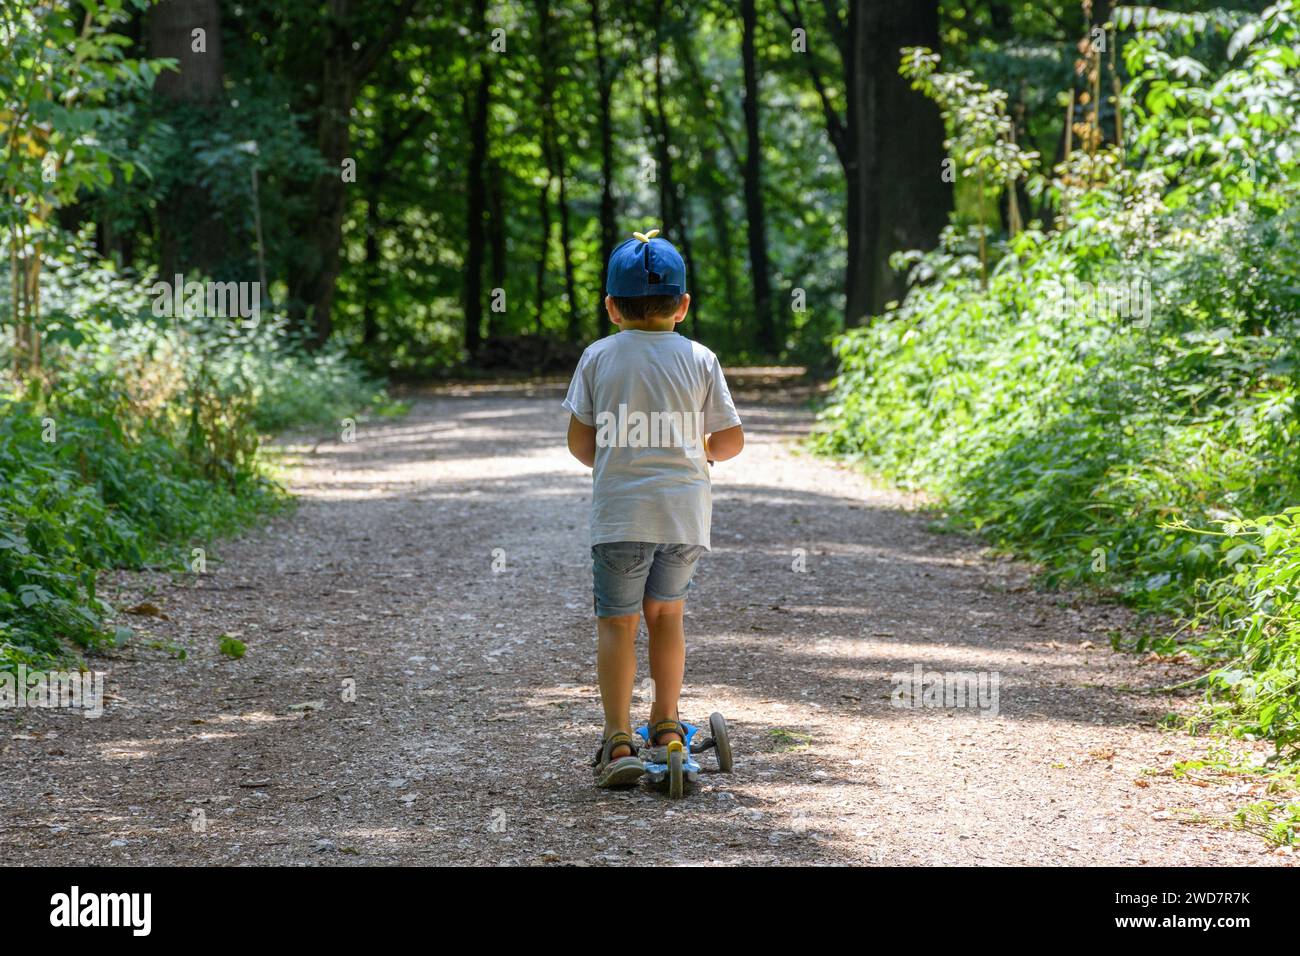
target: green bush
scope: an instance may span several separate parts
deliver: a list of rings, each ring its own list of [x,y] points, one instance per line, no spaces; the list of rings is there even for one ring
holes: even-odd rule
[[[73,240],[54,250],[44,274],[46,363],[42,378],[11,384],[8,396],[0,394],[0,669],[49,661],[77,648],[125,638],[127,629],[108,627],[109,611],[95,592],[98,572],[107,568],[188,567],[192,546],[238,529],[258,515],[285,505],[287,496],[268,477],[259,449],[262,434],[292,425],[331,423],[387,402],[383,389],[336,349],[310,354],[274,319],[251,329],[219,319],[156,320],[148,310],[147,283],[131,282],[91,256],[84,243]]]
[[[977,237],[952,227],[936,252],[898,257],[911,270],[912,290],[898,307],[836,342],[840,373],[814,444],[824,452],[856,457],[882,476],[935,491],[956,521],[1043,563],[1048,580],[1106,588],[1147,610],[1174,611],[1213,629],[1189,628],[1185,640],[1219,665],[1205,680],[1220,728],[1274,741],[1280,755],[1294,759],[1297,745],[1296,532],[1288,508],[1300,500],[1300,421],[1296,372],[1300,334],[1300,175],[1293,132],[1300,127],[1300,34],[1294,3],[1285,2],[1243,25],[1228,45],[1233,62],[1217,71],[1177,54],[1178,31],[1139,31],[1122,50],[1132,81],[1125,93],[1130,151],[1078,155],[1031,185],[1052,197],[1062,215],[1057,229],[1035,227],[992,244],[984,274]],[[933,90],[971,86],[924,76]]]
[[[1229,573],[1208,585],[1208,599],[1201,608],[1201,619],[1215,626],[1219,645],[1232,662],[1211,674],[1212,686],[1219,692],[1214,711],[1240,735],[1274,739],[1282,755],[1300,745],[1300,507],[1293,507],[1276,516],[1224,523],[1221,564]]]
[[[134,417],[120,395],[103,383],[87,384],[68,395],[41,402],[7,399],[0,402],[0,665],[59,654],[62,638],[90,647],[112,636],[103,625],[106,609],[96,596],[96,572],[107,567],[139,568],[152,563],[174,564],[188,557],[187,545],[228,531],[281,500],[278,491],[250,464],[241,470],[232,466],[215,482],[202,460],[195,460],[168,421]]]

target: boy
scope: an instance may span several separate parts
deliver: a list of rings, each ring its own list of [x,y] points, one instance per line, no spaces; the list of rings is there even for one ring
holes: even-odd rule
[[[635,638],[642,612],[649,632],[649,659],[654,695],[650,717],[650,747],[685,740],[677,709],[684,669],[683,603],[699,555],[710,547],[711,499],[708,463],[734,458],[743,448],[743,430],[717,358],[710,350],[675,333],[690,305],[683,260],[674,247],[654,230],[626,241],[612,252],[608,266],[606,307],[619,332],[589,346],[581,358],[563,405],[571,414],[567,447],[580,462],[594,469],[591,527],[595,609],[598,633],[597,670],[604,711],[604,730],[594,765],[597,787],[634,785],[645,771],[631,735],[630,709],[636,668]]]

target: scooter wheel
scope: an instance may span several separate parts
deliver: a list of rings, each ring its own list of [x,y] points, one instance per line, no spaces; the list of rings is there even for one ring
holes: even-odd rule
[[[683,771],[684,755],[682,744],[675,742],[669,745],[668,759],[669,779],[669,796],[673,799],[682,798],[684,791],[684,775]]]
[[[733,757],[729,738],[727,722],[721,713],[715,711],[709,718],[710,728],[715,744],[715,751],[720,771],[727,773],[733,772]]]

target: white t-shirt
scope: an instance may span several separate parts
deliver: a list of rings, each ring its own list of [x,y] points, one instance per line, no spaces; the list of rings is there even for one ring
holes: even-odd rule
[[[711,488],[708,466],[703,454],[703,436],[741,424],[718,359],[708,348],[676,333],[626,329],[589,345],[581,357],[563,404],[581,423],[597,428],[591,523],[591,545],[617,541],[638,541],[710,546]]]

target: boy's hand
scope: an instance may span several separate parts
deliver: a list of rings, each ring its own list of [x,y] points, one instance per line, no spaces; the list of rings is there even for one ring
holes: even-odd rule
[[[594,462],[596,447],[596,430],[594,426],[588,426],[571,414],[567,439],[568,449],[574,457],[589,468],[594,467]]]

